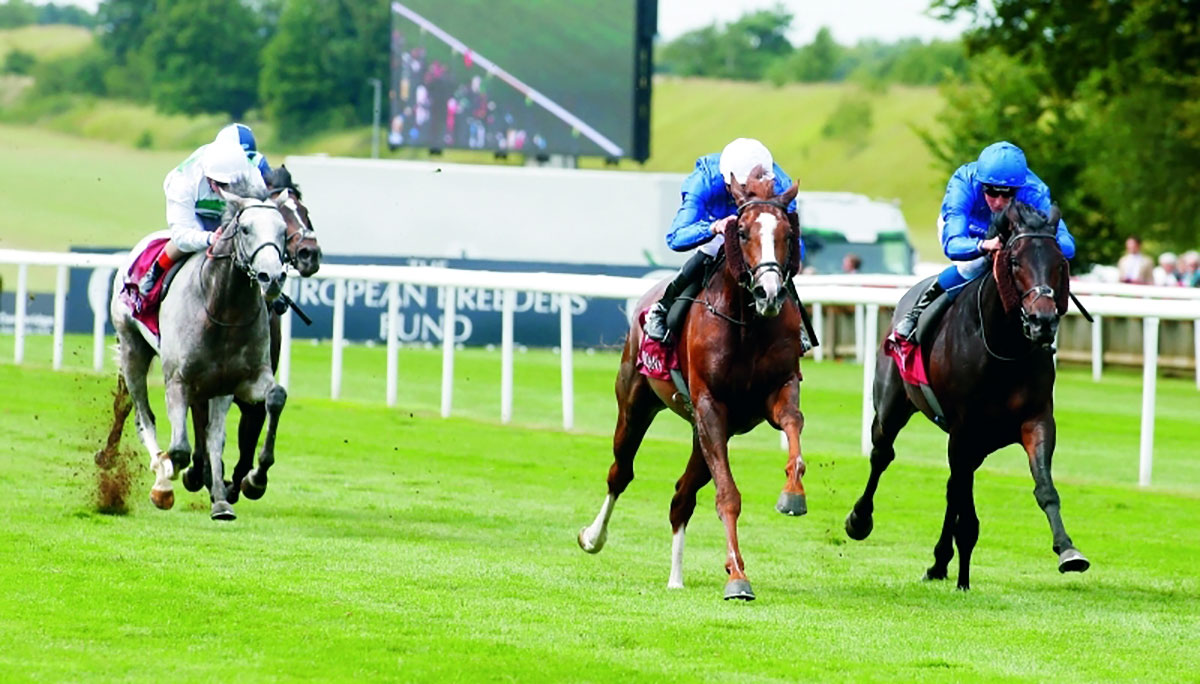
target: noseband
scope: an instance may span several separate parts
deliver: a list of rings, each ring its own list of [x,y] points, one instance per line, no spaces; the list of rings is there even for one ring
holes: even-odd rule
[[[739,278],[739,284],[747,290],[753,291],[753,282],[759,277],[760,271],[774,272],[780,277],[781,281],[786,281],[787,277],[784,273],[783,266],[773,259],[761,261],[758,265],[744,272],[743,277]],[[737,216],[739,220],[747,207],[754,205],[767,205],[780,210],[784,215],[787,222],[787,205],[776,200],[751,199],[737,206]],[[795,248],[789,239],[789,261],[790,259],[790,250]],[[742,233],[741,229],[738,230],[739,237]],[[791,232],[789,228],[789,237]]]

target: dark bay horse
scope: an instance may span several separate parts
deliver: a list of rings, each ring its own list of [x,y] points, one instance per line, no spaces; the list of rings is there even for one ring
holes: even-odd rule
[[[1060,500],[1051,476],[1051,463],[1056,441],[1053,395],[1055,372],[1052,348],[1060,316],[1066,312],[1069,290],[1069,267],[1054,238],[1060,215],[1056,206],[1048,218],[1029,206],[1015,202],[992,223],[1004,246],[994,257],[992,272],[966,285],[948,310],[932,342],[923,344],[930,387],[944,413],[943,427],[948,433],[949,476],[943,526],[926,579],[945,580],[956,542],[959,555],[958,589],[970,588],[970,558],[978,537],[979,525],[973,498],[974,473],[989,453],[1018,442],[1026,451],[1035,483],[1034,496],[1048,519],[1061,572],[1083,572],[1090,566],[1065,531],[1060,513]],[[844,522],[849,537],[862,541],[872,532],[873,498],[882,473],[894,458],[894,439],[918,409],[933,419],[935,412],[919,388],[902,381],[896,362],[881,349],[874,382],[871,469],[865,490]],[[926,283],[920,283],[900,299],[892,324],[904,315]]]
[[[271,420],[259,462],[272,460],[278,420],[286,400],[286,391],[275,383],[270,363],[267,303],[280,295],[285,277],[283,258],[286,228],[277,200],[268,200],[266,190],[242,183],[226,194],[227,206],[220,236],[207,253],[188,259],[180,268],[159,309],[160,339],[146,336],[121,294],[126,269],[118,269],[111,306],[112,320],[118,336],[121,372],[108,450],[117,443],[131,403],[121,397],[131,396],[140,437],[150,453],[155,480],[150,499],[158,508],[170,509],[174,502],[172,482],[192,455],[187,433],[187,412],[195,405],[206,404],[209,419],[205,427],[206,452],[210,455],[212,518],[227,520],[235,518],[222,477],[221,453],[224,445],[226,415],[234,397],[254,403],[265,403]],[[149,406],[146,377],[154,355],[161,355],[171,433],[170,445],[165,453],[158,448],[154,416]],[[103,450],[96,460],[110,454]]]
[[[725,259],[691,307],[677,349],[680,367],[689,389],[690,406],[671,381],[647,378],[635,368],[643,333],[636,317],[628,335],[616,382],[618,415],[613,444],[614,461],[608,473],[608,494],[594,522],[580,531],[577,541],[583,550],[594,554],[603,548],[614,503],[634,477],[633,461],[644,435],[658,413],[667,407],[693,424],[693,451],[672,500],[669,517],[673,532],[670,589],[683,587],[682,561],[685,530],[695,508],[697,491],[711,479],[716,487],[716,510],[725,527],[727,546],[725,599],[754,599],[738,544],[737,525],[742,500],[730,470],[727,447],[731,435],[746,433],[764,420],[786,433],[789,448],[785,485],[776,509],[797,516],[806,512],[802,475],[806,472],[799,443],[804,420],[798,406],[801,350],[799,305],[788,296],[784,281],[795,274],[799,265],[799,229],[788,220],[787,207],[797,194],[796,184],[779,196],[773,196],[773,182],[754,174],[746,187],[734,181],[730,187],[739,209],[736,223],[730,222],[724,233]],[[655,303],[666,283],[654,287],[637,303],[639,313]]]
[[[312,276],[319,270],[322,254],[308,211],[303,203],[300,189],[285,166],[281,165],[266,176],[270,196],[277,202],[286,225],[286,248],[284,252],[285,262],[293,266],[303,278]],[[253,467],[258,441],[267,418],[267,410],[265,404],[248,402],[235,398],[235,404],[239,407],[238,440],[239,458],[234,468],[227,490],[229,503],[236,503],[241,492],[251,499],[258,499],[266,492],[267,473],[273,462],[259,463],[255,478],[245,479]],[[211,484],[211,471],[208,466],[209,458],[205,448],[206,442],[205,426],[208,422],[207,405],[202,403],[192,407],[193,425],[196,436],[196,448],[193,454],[192,466],[183,473],[183,484],[188,491],[196,491]],[[280,316],[272,307],[269,321],[271,366],[273,373],[278,368],[281,341]]]

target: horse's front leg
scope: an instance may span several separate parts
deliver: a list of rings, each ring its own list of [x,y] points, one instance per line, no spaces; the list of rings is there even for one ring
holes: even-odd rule
[[[737,532],[737,521],[741,511],[741,495],[734,482],[728,460],[728,431],[726,407],[702,390],[693,389],[693,401],[696,408],[695,424],[701,450],[716,488],[716,506],[718,514],[725,526],[727,546],[726,570],[729,576],[724,592],[724,599],[754,600],[755,596],[744,570],[744,563],[740,551]]]
[[[191,465],[184,471],[181,477],[181,481],[189,492],[195,492],[211,484],[206,477],[206,472],[208,456],[207,445],[208,424],[210,415],[208,402],[197,402],[190,407],[191,415],[196,446],[193,452]]]
[[[249,471],[241,482],[241,492],[251,499],[258,499],[262,497],[267,486],[267,472],[274,462],[274,449],[279,419],[286,402],[287,394],[283,387],[275,383],[273,375],[268,367],[255,385],[255,390],[244,399],[251,402],[257,397],[265,396],[266,409],[268,418],[267,431],[262,448],[258,457],[257,467]]]
[[[209,420],[207,426],[207,448],[209,456],[211,477],[210,494],[212,499],[211,516],[212,520],[234,520],[236,516],[227,496],[225,482],[223,478],[223,462],[222,458],[226,431],[225,424],[233,396],[226,395],[211,399],[208,403]]]
[[[694,511],[697,491],[710,481],[711,477],[701,449],[698,436],[694,433],[693,438],[693,449],[684,473],[676,483],[676,492],[671,501],[669,518],[672,528],[672,562],[668,585],[669,590],[684,588],[682,567],[686,527]]]
[[[803,415],[799,408],[799,376],[795,375],[768,398],[767,413],[771,425],[784,432],[787,438],[789,455],[785,468],[785,483],[776,504],[776,510],[785,515],[800,516],[807,513],[806,498],[802,478],[806,471],[801,453],[800,436],[804,423]]]
[[[171,439],[167,451],[159,454],[152,462],[152,469],[156,478],[151,493],[151,499],[158,508],[167,509],[172,507],[174,499],[172,480],[176,479],[181,468],[187,464],[191,456],[191,449],[187,432],[187,420],[189,401],[184,383],[177,377],[169,377],[166,383],[166,399],[168,419],[171,426]]]
[[[1056,442],[1056,424],[1052,413],[1048,413],[1023,423],[1021,431],[1021,439],[1028,456],[1031,472],[1035,482],[1034,496],[1049,521],[1053,537],[1053,549],[1059,556],[1059,572],[1084,572],[1090,567],[1090,563],[1074,546],[1062,522],[1060,511],[1060,498],[1052,480],[1051,469],[1052,457]]]
[[[229,493],[231,503],[235,502],[242,483],[248,472],[253,468],[255,452],[262,429],[266,422],[267,414],[265,403],[251,403],[235,399],[235,403],[239,409],[240,415],[238,423],[238,459],[235,465],[231,480],[232,488]]]

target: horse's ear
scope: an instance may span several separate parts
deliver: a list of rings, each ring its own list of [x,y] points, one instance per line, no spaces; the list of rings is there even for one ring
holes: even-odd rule
[[[1050,211],[1048,221],[1048,225],[1051,230],[1056,230],[1061,217],[1061,211],[1057,205],[1052,205]]]
[[[736,205],[740,207],[746,200],[746,187],[737,179],[736,175],[731,173],[729,186],[730,192],[734,199]]]
[[[280,207],[284,205],[288,200],[290,195],[290,188],[285,187],[274,196],[275,204]]]
[[[986,239],[1006,236],[1009,230],[1009,217],[1005,211],[1000,211],[992,214],[988,231],[986,235]]]
[[[227,187],[216,183],[216,191],[221,198],[230,203],[236,203],[244,198],[233,192]]]
[[[788,205],[795,199],[798,193],[798,182],[794,182],[791,186],[780,195],[780,199],[784,205]]]

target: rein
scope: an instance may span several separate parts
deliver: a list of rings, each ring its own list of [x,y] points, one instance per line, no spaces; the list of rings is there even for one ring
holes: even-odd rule
[[[278,209],[274,205],[262,204],[255,204],[244,207],[235,214],[227,225],[218,229],[218,238],[205,252],[207,259],[196,272],[207,319],[215,324],[224,327],[244,327],[252,324],[258,320],[258,312],[250,319],[244,322],[229,323],[218,319],[209,308],[209,299],[208,290],[202,271],[211,261],[222,259],[232,259],[234,266],[245,273],[253,281],[257,280],[251,264],[259,252],[268,247],[275,249],[282,262],[287,262],[285,254],[275,242],[264,242],[256,247],[249,255],[244,257],[244,252],[240,247],[240,243],[235,242],[232,252],[217,254],[213,250],[217,243],[232,239],[236,236],[236,230],[241,213],[253,208],[261,208]]]

